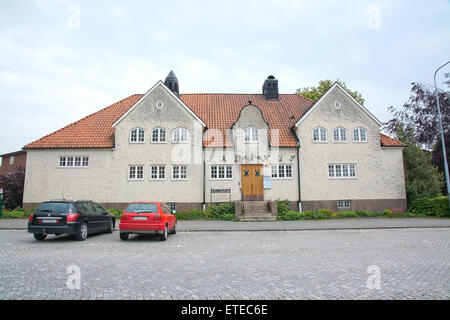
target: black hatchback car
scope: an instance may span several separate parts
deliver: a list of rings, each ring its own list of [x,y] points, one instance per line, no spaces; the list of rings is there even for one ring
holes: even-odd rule
[[[30,215],[28,223],[28,232],[33,233],[36,240],[44,240],[48,234],[52,234],[59,235],[64,234],[73,235],[76,240],[85,240],[89,234],[99,232],[106,232],[111,233],[115,225],[115,216],[107,212],[101,205],[89,200],[56,200],[41,203],[34,213]]]

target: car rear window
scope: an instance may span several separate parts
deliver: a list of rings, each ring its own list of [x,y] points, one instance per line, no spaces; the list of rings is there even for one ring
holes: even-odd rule
[[[37,210],[39,212],[64,212],[68,211],[69,205],[71,204],[67,203],[56,202],[48,203],[49,202],[40,204]]]
[[[134,212],[138,213],[142,212],[153,213],[157,213],[158,211],[158,209],[157,204],[151,203],[135,203],[128,205],[128,206],[125,211],[128,212]]]

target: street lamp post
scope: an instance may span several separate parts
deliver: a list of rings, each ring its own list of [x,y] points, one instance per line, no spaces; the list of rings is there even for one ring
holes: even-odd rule
[[[444,132],[443,128],[441,112],[440,108],[438,90],[436,82],[436,76],[438,71],[445,66],[450,63],[450,61],[448,61],[437,69],[434,74],[434,78],[435,92],[437,107],[438,115],[438,119],[440,130],[441,142],[443,154],[444,162],[444,167],[446,182],[449,204],[449,208],[450,206],[450,183],[448,166],[447,159],[445,143]]]

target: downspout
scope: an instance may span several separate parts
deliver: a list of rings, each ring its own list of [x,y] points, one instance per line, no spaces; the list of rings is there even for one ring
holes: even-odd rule
[[[297,150],[297,164],[298,182],[298,206],[299,212],[302,212],[301,197],[301,190],[300,171],[300,141],[295,130],[293,130],[295,139],[298,145]]]
[[[206,204],[205,200],[206,194],[206,183],[205,181],[206,177],[206,173],[205,156],[205,148],[206,147],[202,146],[202,151],[203,169],[203,201],[202,206],[203,212],[206,208]]]

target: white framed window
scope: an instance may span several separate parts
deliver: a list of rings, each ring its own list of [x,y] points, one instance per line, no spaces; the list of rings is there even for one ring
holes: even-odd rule
[[[292,165],[272,165],[271,168],[271,174],[272,178],[277,178],[281,179],[286,178],[284,179],[289,179],[293,177],[293,169]]]
[[[335,101],[335,107],[338,111],[341,107],[341,105],[340,101]]]
[[[351,207],[351,201],[349,200],[338,200],[337,203],[337,208],[341,210],[344,209],[350,209]]]
[[[151,142],[154,143],[165,143],[166,141],[166,130],[162,128],[157,128],[153,130],[152,131],[152,137]]]
[[[165,180],[165,166],[163,165],[154,165],[150,166],[150,180]]]
[[[213,179],[232,179],[233,177],[233,166],[231,165],[211,165],[210,170],[210,178]]]
[[[135,128],[130,131],[130,143],[144,143],[145,139],[145,132],[143,129],[139,128]]]
[[[176,143],[187,143],[188,141],[188,130],[184,128],[177,128],[173,130],[173,142]]]
[[[167,203],[167,205],[168,207],[172,213],[176,213],[177,209],[177,203],[171,202]]]
[[[143,180],[144,178],[144,167],[139,165],[135,166],[133,165],[128,167],[128,179],[131,180]]]
[[[64,167],[69,168],[87,168],[89,164],[89,157],[85,156],[60,156],[59,158],[59,162],[58,166],[64,168]]]
[[[157,108],[158,109],[162,109],[164,104],[163,105],[163,101],[162,100],[158,100],[156,104]]]
[[[353,141],[356,142],[367,142],[367,133],[365,129],[361,128],[355,128],[353,132]]]
[[[14,156],[10,156],[10,160],[9,158],[10,162],[9,160],[10,165],[13,165],[14,164],[14,160],[15,160]]]
[[[333,132],[333,138],[334,142],[347,142],[347,131],[345,128],[339,127],[337,128],[335,128]]]
[[[187,167],[183,165],[183,166],[174,165],[173,167],[172,165],[172,179],[175,180],[186,180],[187,178]]]
[[[259,133],[257,128],[250,127],[244,129],[244,141],[247,142],[258,142],[259,138]]]
[[[316,142],[327,142],[327,133],[326,129],[322,128],[323,127],[318,127],[313,130],[313,141]]]
[[[329,164],[328,167],[328,177],[331,178],[356,178],[356,164]]]

